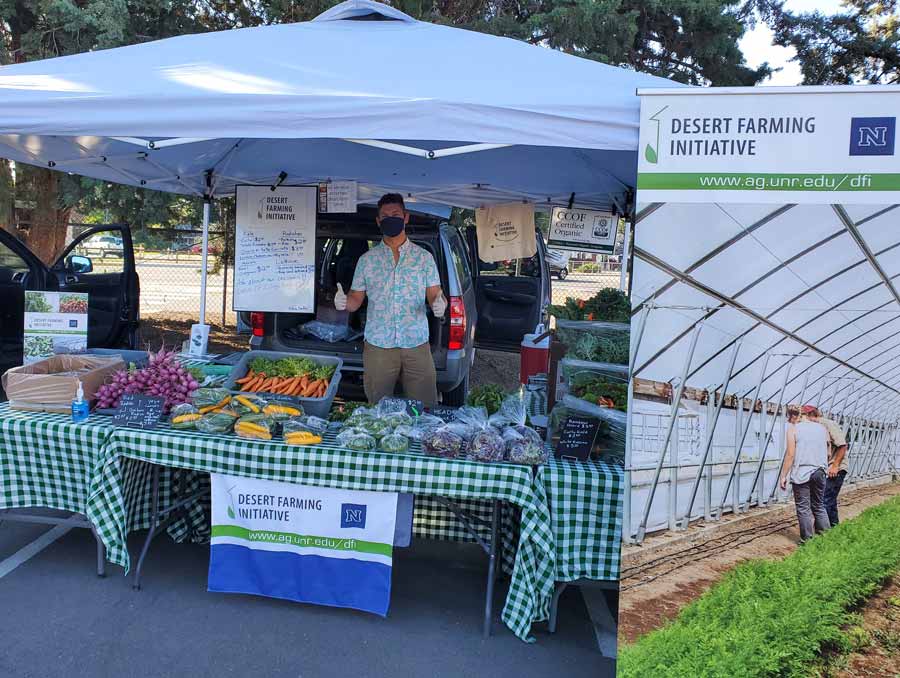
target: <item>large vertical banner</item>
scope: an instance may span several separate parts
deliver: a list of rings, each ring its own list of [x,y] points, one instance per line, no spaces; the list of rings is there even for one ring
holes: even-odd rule
[[[397,506],[397,493],[339,490],[216,474],[212,474],[212,504],[211,551],[208,584],[209,591],[252,594],[331,606],[348,607],[386,616],[390,600],[393,544]]]
[[[236,192],[235,269],[233,307],[235,311],[313,312],[315,300],[315,243],[317,188],[280,186],[273,190],[267,186],[237,186]]]

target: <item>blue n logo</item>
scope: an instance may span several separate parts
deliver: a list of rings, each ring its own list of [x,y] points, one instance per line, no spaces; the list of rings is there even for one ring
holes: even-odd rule
[[[345,503],[341,507],[341,528],[365,528],[366,522],[366,505],[362,505]]]
[[[854,156],[894,155],[896,117],[865,117],[865,118],[851,118],[851,133],[849,155]]]

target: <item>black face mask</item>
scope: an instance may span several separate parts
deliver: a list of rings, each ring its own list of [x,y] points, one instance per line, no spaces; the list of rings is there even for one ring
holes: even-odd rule
[[[400,217],[389,216],[381,219],[379,226],[384,236],[389,237],[394,237],[400,234],[404,228],[404,218]]]

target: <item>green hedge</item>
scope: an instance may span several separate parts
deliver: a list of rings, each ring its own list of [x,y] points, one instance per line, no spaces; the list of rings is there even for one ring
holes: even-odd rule
[[[900,497],[894,497],[808,542],[781,561],[753,561],[738,566],[718,584],[688,607],[669,625],[644,636],[634,644],[620,648],[617,678],[671,677],[686,678],[749,678],[809,675],[811,665],[825,646],[845,648],[847,642],[840,628],[849,621],[849,609],[874,593],[885,579],[900,568]]]

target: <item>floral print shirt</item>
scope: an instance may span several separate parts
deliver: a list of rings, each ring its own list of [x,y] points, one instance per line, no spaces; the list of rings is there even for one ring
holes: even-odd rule
[[[368,297],[368,307],[365,331],[365,340],[375,346],[382,348],[412,348],[428,342],[429,336],[426,312],[426,288],[440,285],[440,279],[435,261],[431,253],[407,239],[399,249],[399,258],[396,265],[390,248],[382,242],[361,256],[358,262],[352,284],[352,290],[365,291]]]

